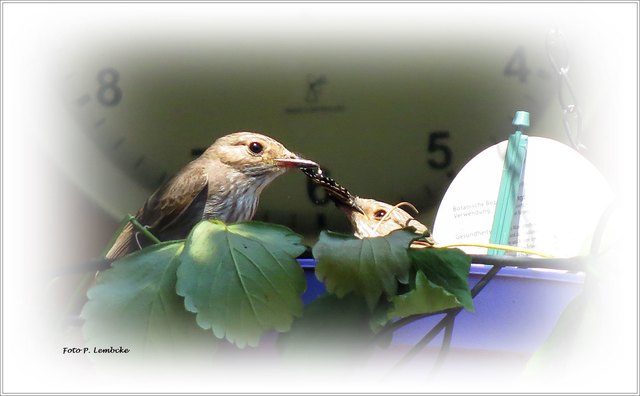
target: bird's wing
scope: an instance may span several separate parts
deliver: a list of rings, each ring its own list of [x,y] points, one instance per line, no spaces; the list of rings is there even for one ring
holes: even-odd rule
[[[208,181],[207,173],[203,167],[197,166],[188,166],[171,179],[150,197],[138,214],[138,220],[144,225],[149,227],[151,231],[161,232],[175,224],[196,201],[202,201],[202,208],[204,211],[204,203],[207,199]]]
[[[136,217],[141,224],[148,227],[152,233],[160,233],[179,221],[183,215],[197,201],[202,201],[202,208],[207,198],[208,180],[206,172],[202,167],[194,166],[188,166],[156,191],[147,201],[143,207],[137,212]],[[116,259],[137,250],[139,246],[135,236],[136,231],[129,222],[125,227],[107,254],[107,258]]]

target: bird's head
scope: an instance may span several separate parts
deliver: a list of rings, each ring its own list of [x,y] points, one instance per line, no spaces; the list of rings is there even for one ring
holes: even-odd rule
[[[361,238],[384,236],[396,230],[408,227],[414,227],[417,233],[427,233],[425,237],[430,238],[427,227],[421,223],[404,210],[399,206],[407,206],[418,212],[410,203],[403,202],[394,206],[383,202],[365,198],[355,197],[354,204],[360,210],[355,210],[349,206],[340,206],[349,219],[355,231],[354,233],[356,237]]]
[[[416,232],[425,235],[424,239],[427,244],[434,245],[427,227],[414,218],[409,213],[399,208],[403,205],[412,208],[417,214],[417,209],[408,202],[403,202],[393,206],[389,204],[371,199],[361,198],[353,194],[330,177],[319,168],[302,169],[310,180],[324,189],[327,195],[347,216],[354,230],[354,235],[359,238],[384,236],[395,230],[410,227],[415,228]]]
[[[238,132],[221,137],[205,153],[214,155],[223,163],[248,176],[277,176],[289,168],[312,168],[318,166],[315,162],[302,158],[288,150],[280,142],[261,134],[250,132]]]

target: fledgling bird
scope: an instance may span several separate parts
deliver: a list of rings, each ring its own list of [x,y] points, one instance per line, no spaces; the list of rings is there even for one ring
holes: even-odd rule
[[[152,194],[136,214],[136,219],[161,241],[183,239],[200,220],[216,218],[228,224],[253,219],[262,190],[277,177],[290,168],[318,167],[315,162],[302,158],[291,152],[274,139],[257,133],[247,132],[237,132],[219,138],[199,157],[192,161]],[[150,243],[143,236],[138,234],[129,222],[105,257],[109,259],[117,259]]]
[[[342,205],[337,205],[347,216],[354,229],[354,235],[359,238],[363,238],[383,236],[401,228],[414,227],[416,233],[425,234],[428,241],[434,244],[431,234],[427,226],[418,221],[407,212],[399,207],[405,205],[409,206],[415,210],[412,204],[404,202],[395,206],[390,204],[368,198],[353,197],[354,204],[361,210],[357,210],[350,206]]]
[[[322,173],[320,168],[301,169],[313,182],[323,187],[328,196],[347,216],[353,228],[355,236],[361,239],[366,238],[384,236],[396,230],[408,227],[413,227],[416,233],[425,235],[419,241],[415,241],[411,246],[433,246],[435,243],[428,228],[398,206],[408,205],[416,211],[412,204],[402,203],[394,206],[383,202],[365,198],[361,198],[352,194],[345,188],[341,186],[331,178]]]

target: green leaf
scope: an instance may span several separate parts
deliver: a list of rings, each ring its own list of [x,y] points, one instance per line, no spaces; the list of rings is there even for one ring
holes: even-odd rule
[[[415,289],[407,293],[397,296],[392,299],[393,307],[387,314],[387,318],[400,318],[418,314],[431,313],[454,307],[461,306],[456,297],[441,287],[436,285],[429,281],[422,271],[417,271],[415,281]]]
[[[377,334],[389,321],[387,314],[387,312],[391,309],[393,305],[391,301],[384,300],[379,302],[371,313],[369,322],[369,326],[372,331]]]
[[[294,317],[302,314],[303,306],[301,295],[306,287],[304,272],[295,259],[306,249],[300,243],[301,237],[285,227],[256,222],[250,222],[227,225],[218,221],[211,220],[201,222],[193,228],[185,243],[185,248],[180,257],[182,263],[178,269],[177,293],[185,298],[185,307],[190,311],[195,312],[198,325],[205,329],[211,329],[217,338],[224,338],[240,347],[257,345],[264,332],[273,329],[282,332],[289,330]]]
[[[384,237],[359,239],[352,236],[323,231],[313,250],[313,254],[317,261],[315,274],[324,283],[327,290],[341,297],[352,291],[365,298],[370,309],[374,308],[383,292],[389,299],[397,293],[398,282],[407,283],[411,261],[407,253],[408,247],[412,239],[416,239],[416,234],[406,230],[397,230]]]
[[[182,298],[175,294],[176,270],[179,263],[178,257],[183,247],[183,241],[156,244],[115,261],[111,268],[99,274],[95,286],[90,289],[87,294],[89,300],[83,308],[81,315],[85,321],[83,332],[89,342],[101,346],[120,346],[131,347],[138,352],[160,351],[173,347],[180,349],[189,333],[196,329],[195,317],[184,309]]]
[[[459,249],[448,249],[426,248],[424,249],[410,249],[409,254],[412,260],[412,264],[416,270],[421,271],[432,284],[441,287],[447,292],[455,296],[461,306],[472,312],[474,311],[474,306],[468,283],[468,278],[471,262],[471,258]]]
[[[370,313],[366,304],[362,298],[354,295],[350,295],[340,298],[333,294],[326,293],[308,304],[305,308],[303,317],[295,321],[290,332],[281,335],[278,341],[278,345],[285,355],[292,357],[302,357],[306,355],[315,360],[319,355],[337,360],[350,356],[361,355],[364,349],[369,347],[374,334],[369,327]]]

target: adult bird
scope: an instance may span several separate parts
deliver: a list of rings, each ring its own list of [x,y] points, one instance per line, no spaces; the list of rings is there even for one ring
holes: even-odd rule
[[[315,162],[299,157],[272,138],[254,132],[237,132],[219,138],[198,158],[192,161],[152,194],[136,214],[136,219],[161,241],[180,239],[184,239],[195,224],[204,219],[218,219],[226,223],[233,223],[253,219],[262,190],[277,177],[290,168],[318,167]],[[116,259],[151,243],[128,223],[107,254],[106,259]]]

